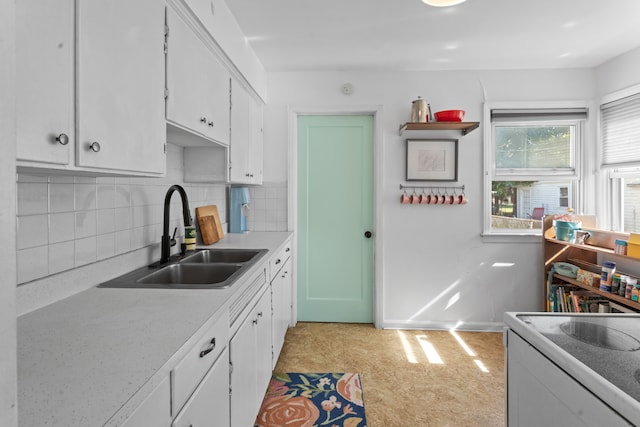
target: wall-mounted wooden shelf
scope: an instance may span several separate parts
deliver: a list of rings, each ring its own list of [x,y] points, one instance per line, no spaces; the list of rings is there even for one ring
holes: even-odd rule
[[[479,127],[479,122],[432,122],[424,123],[408,122],[399,126],[399,133],[401,136],[404,131],[414,131],[437,130],[460,130],[463,136],[467,134]]]

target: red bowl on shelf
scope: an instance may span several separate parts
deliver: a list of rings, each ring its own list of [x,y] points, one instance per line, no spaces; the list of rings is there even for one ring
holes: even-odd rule
[[[434,113],[435,121],[442,122],[462,122],[465,114],[465,110],[445,110]]]

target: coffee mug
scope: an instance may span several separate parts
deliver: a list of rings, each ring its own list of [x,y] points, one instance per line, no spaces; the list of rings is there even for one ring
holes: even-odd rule
[[[409,204],[411,202],[410,198],[411,197],[406,194],[402,194],[400,200],[401,204]]]
[[[429,199],[429,204],[434,205],[438,203],[439,196],[435,194],[430,194]]]
[[[429,202],[429,196],[423,193],[420,197],[420,204],[428,204]]]
[[[420,202],[420,195],[413,193],[410,197],[411,204],[419,204]]]

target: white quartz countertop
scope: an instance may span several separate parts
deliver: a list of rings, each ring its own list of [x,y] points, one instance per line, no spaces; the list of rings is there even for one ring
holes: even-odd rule
[[[267,249],[269,253],[239,278],[238,284],[226,289],[199,290],[92,288],[18,318],[18,406],[20,426],[86,426],[117,425],[119,420],[111,419],[122,407],[135,407],[135,401],[166,378],[171,368],[190,346],[190,339],[210,319],[228,306],[229,302],[248,285],[246,279],[257,271],[268,259],[292,234],[288,232],[253,232],[244,234],[227,234],[221,241],[209,247]],[[125,417],[128,411],[120,411],[119,416]],[[130,400],[139,389],[139,394]]]
[[[640,367],[640,351],[634,350],[609,349],[602,343],[616,343],[618,335],[622,337],[625,345],[635,341],[640,334],[640,315],[630,314],[581,314],[559,313],[505,313],[504,320],[507,326],[586,388],[633,424],[640,426],[640,402],[630,394],[637,394],[636,385],[628,383],[635,380],[633,372]],[[579,338],[563,332],[568,327],[579,327],[584,324],[597,326],[596,334]],[[637,348],[636,343],[630,347]]]

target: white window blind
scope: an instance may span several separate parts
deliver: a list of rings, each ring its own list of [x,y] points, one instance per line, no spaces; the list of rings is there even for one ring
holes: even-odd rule
[[[602,168],[615,168],[640,166],[640,93],[601,105],[602,147]]]

